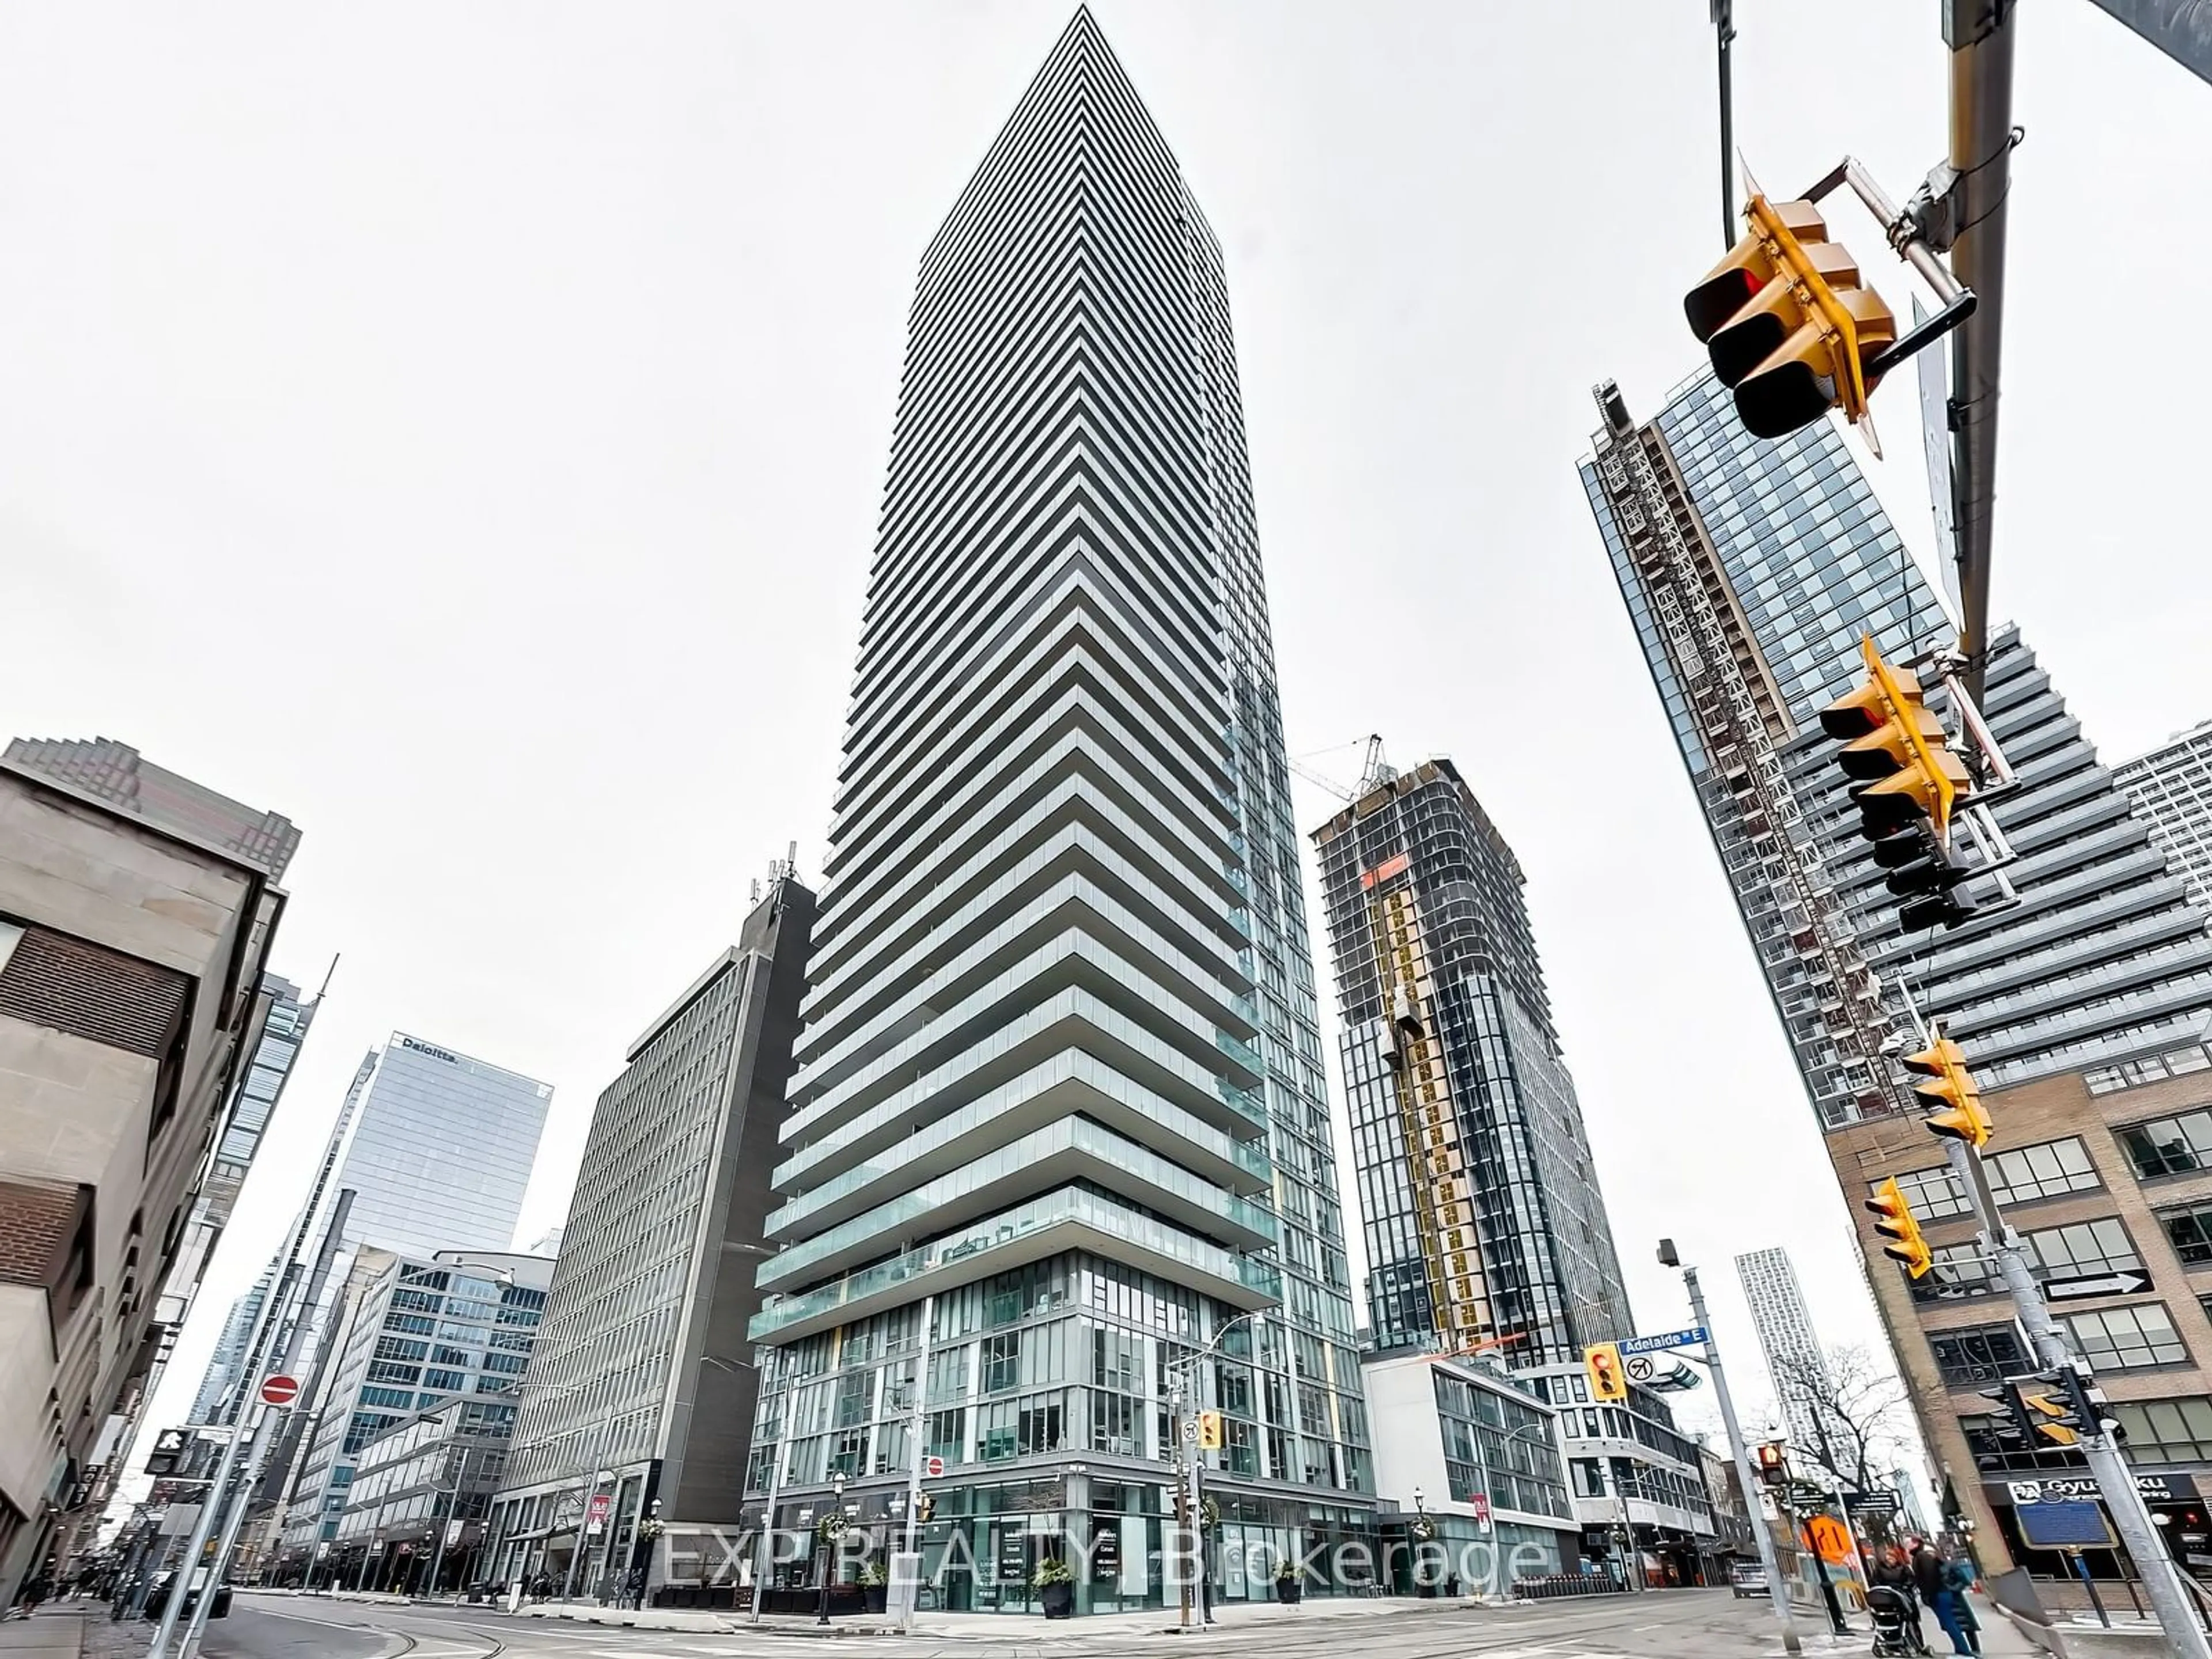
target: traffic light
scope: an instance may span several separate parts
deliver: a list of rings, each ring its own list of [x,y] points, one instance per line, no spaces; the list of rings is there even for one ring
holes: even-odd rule
[[[919,1498],[916,1511],[916,1517],[919,1523],[927,1524],[933,1519],[936,1501],[935,1495],[925,1492]]]
[[[2061,1367],[2053,1374],[2065,1396],[2071,1419],[2081,1433],[2106,1434],[2117,1444],[2125,1441],[2125,1431],[2112,1413],[2111,1403],[2102,1389],[2096,1387],[2091,1376],[2074,1364]]]
[[[1955,860],[1924,823],[1912,822],[1890,834],[1872,837],[1875,864],[1887,872],[1886,884],[1890,892],[1906,901],[1899,908],[1899,923],[1905,933],[1917,933],[1939,926],[1950,929],[1974,918],[1981,911],[1963,890],[1973,872]]]
[[[1629,1397],[1626,1382],[1623,1372],[1618,1344],[1607,1342],[1589,1346],[1584,1351],[1584,1359],[1590,1392],[1594,1400],[1605,1402],[1618,1402]]]
[[[2005,1452],[2033,1448],[2039,1436],[2022,1401],[2017,1382],[2008,1381],[1996,1388],[1977,1391],[1980,1396],[2002,1408],[2002,1416],[1991,1416],[1991,1431]]]
[[[1759,1476],[1765,1484],[1778,1486],[1786,1483],[1789,1478],[1785,1443],[1778,1442],[1760,1443],[1755,1449],[1755,1454]]]
[[[1978,1088],[1957,1044],[1940,1035],[1940,1030],[1930,1049],[1905,1057],[1902,1062],[1907,1070],[1930,1080],[1911,1085],[1911,1090],[1932,1112],[1924,1125],[1937,1136],[1961,1139],[1978,1151],[1993,1137],[1993,1123],[1980,1101]]]
[[[1868,374],[1869,361],[1898,337],[1894,317],[1875,293],[1863,287],[1856,260],[1844,247],[1827,241],[1825,223],[1814,204],[1803,201],[1774,204],[1754,193],[1746,206],[1748,233],[1686,297],[1684,309],[1693,336],[1706,346],[1717,378],[1733,389],[1738,416],[1752,435],[1771,439],[1788,434],[1838,407],[1855,423],[1865,418],[1868,397],[1879,377]]]
[[[1887,1241],[1883,1246],[1884,1254],[1903,1264],[1915,1280],[1926,1275],[1932,1268],[1932,1254],[1897,1180],[1893,1178],[1882,1182],[1866,1202],[1866,1207],[1875,1215],[1875,1231]]]
[[[2036,1387],[2029,1385],[2045,1382],[2046,1378],[2025,1379],[2019,1386],[2019,1396],[2033,1443],[2037,1442],[2064,1447],[2075,1446],[2087,1425],[2076,1412],[2064,1389],[2058,1387]]]
[[[1972,792],[1972,781],[1963,762],[1951,749],[1940,718],[1925,706],[1923,692],[1913,673],[1887,664],[1869,635],[1861,642],[1867,678],[1862,684],[1823,710],[1819,718],[1825,732],[1845,744],[1836,762],[1856,785],[1850,793],[1862,812],[1862,835],[1877,845],[1899,830],[1923,818],[1931,829],[1937,854],[1947,865],[1950,860],[1950,822],[1957,800]],[[1912,861],[1900,847],[1893,854],[1893,871],[1909,868]]]
[[[1198,1448],[1202,1450],[1218,1450],[1223,1447],[1223,1414],[1218,1411],[1202,1411],[1198,1415]]]

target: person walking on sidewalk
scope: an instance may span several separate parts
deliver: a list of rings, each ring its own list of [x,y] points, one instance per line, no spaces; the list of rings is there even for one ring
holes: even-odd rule
[[[1954,1655],[1980,1655],[1979,1621],[1972,1608],[1969,1592],[1976,1578],[1972,1565],[1961,1558],[1953,1557],[1942,1559],[1939,1572],[1940,1586],[1935,1608],[1939,1623],[1954,1643]]]

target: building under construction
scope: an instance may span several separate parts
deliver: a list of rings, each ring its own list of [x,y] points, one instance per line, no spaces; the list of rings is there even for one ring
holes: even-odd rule
[[[1431,759],[1400,775],[1381,764],[1376,744],[1360,789],[1346,808],[1316,831],[1340,1007],[1340,1046],[1369,1255],[1369,1304],[1375,1348],[1493,1346],[1515,1368],[1575,1360],[1583,1345],[1629,1334],[1631,1327],[1617,1259],[1575,1091],[1558,1044],[1516,858],[1449,759]]]

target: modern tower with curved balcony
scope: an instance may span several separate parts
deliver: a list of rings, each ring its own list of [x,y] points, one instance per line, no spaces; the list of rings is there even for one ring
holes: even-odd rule
[[[780,1525],[805,1528],[838,1480],[851,1522],[883,1545],[897,1540],[915,1443],[942,1462],[923,1554],[945,1606],[1024,1611],[1039,1559],[1080,1543],[1079,1611],[1161,1606],[1158,1558],[1171,1395],[1224,1416],[1221,1449],[1206,1453],[1223,1560],[1262,1538],[1304,1551],[1370,1528],[1372,1485],[1303,903],[1221,252],[1163,138],[1086,11],[1076,15],[921,259],[793,1079],[752,1340],[767,1346],[748,1491],[778,1490]],[[1269,1593],[1224,1576],[1218,1595]]]

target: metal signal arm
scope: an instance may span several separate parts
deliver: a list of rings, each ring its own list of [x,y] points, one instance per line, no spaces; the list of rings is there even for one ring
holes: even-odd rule
[[[1926,280],[1943,303],[1942,309],[1875,354],[1863,367],[1869,381],[1953,331],[1972,315],[1978,302],[1974,291],[1960,283],[1938,256],[1912,215],[1900,211],[1857,159],[1848,156],[1804,194],[1804,200],[1817,201],[1846,184],[1881,224],[1893,249]]]

